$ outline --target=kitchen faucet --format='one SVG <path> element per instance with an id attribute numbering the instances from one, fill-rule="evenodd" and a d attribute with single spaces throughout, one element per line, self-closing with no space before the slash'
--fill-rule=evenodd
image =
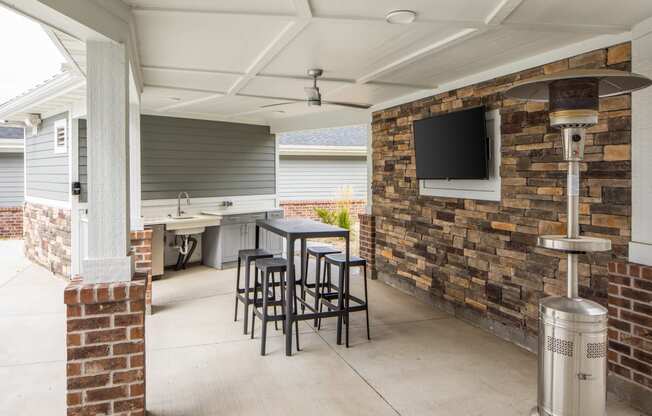
<path id="1" fill-rule="evenodd" d="M 178 194 L 177 203 L 177 217 L 181 217 L 182 214 L 185 213 L 185 212 L 181 210 L 181 199 L 182 195 L 185 195 L 187 202 L 188 207 L 190 204 L 190 197 L 188 193 L 184 191 L 185 192 L 181 192 Z"/>

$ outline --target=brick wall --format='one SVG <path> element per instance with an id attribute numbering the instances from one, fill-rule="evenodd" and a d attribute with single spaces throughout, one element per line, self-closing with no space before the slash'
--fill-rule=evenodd
<path id="1" fill-rule="evenodd" d="M 68 285 L 64 293 L 64 301 L 67 306 L 67 415 L 93 415 L 98 414 L 145 415 L 145 285 L 142 281 L 98 284 L 84 284 L 78 280 Z"/>
<path id="2" fill-rule="evenodd" d="M 26 257 L 32 261 L 42 265 L 57 275 L 67 278 L 71 276 L 71 221 L 70 210 L 31 203 L 26 203 L 24 209 L 24 248 Z"/>
<path id="3" fill-rule="evenodd" d="M 18 207 L 4 208 L 0 207 L 0 239 L 23 239 L 23 207 Z"/>
<path id="4" fill-rule="evenodd" d="M 359 220 L 359 256 L 367 260 L 368 270 L 371 272 L 370 277 L 375 280 L 376 276 L 375 268 L 376 230 L 375 216 L 366 214 L 361 214 L 358 216 Z"/>
<path id="5" fill-rule="evenodd" d="M 280 206 L 284 211 L 284 215 L 289 218 L 296 217 L 319 219 L 315 213 L 315 208 L 324 208 L 334 210 L 339 207 L 340 201 L 336 200 L 301 200 L 297 201 L 281 201 Z M 350 202 L 351 212 L 351 216 L 354 220 L 360 214 L 364 214 L 367 201 L 365 200 L 354 200 Z"/>
<path id="6" fill-rule="evenodd" d="M 620 396 L 628 399 L 632 404 L 648 413 L 652 413 L 652 267 L 622 262 L 614 262 L 609 264 L 610 277 L 608 301 L 609 313 L 609 363 L 610 377 L 609 388 Z"/>
<path id="7" fill-rule="evenodd" d="M 566 164 L 562 159 L 560 131 L 549 127 L 547 104 L 507 99 L 500 93 L 516 81 L 573 68 L 611 68 L 628 70 L 630 66 L 630 44 L 626 43 L 606 49 L 602 49 L 373 113 L 373 214 L 376 219 L 376 268 L 380 279 L 414 294 L 516 343 L 535 349 L 538 317 L 537 307 L 540 297 L 564 293 L 566 263 L 564 255 L 537 247 L 536 238 L 540 234 L 565 233 L 566 217 Z M 582 164 L 580 220 L 582 234 L 610 238 L 614 246 L 611 252 L 580 256 L 580 294 L 607 305 L 608 263 L 615 259 L 626 259 L 630 234 L 631 174 L 630 153 L 631 127 L 630 94 L 600 99 L 599 124 L 589 130 L 585 160 Z M 414 120 L 478 105 L 500 110 L 502 119 L 501 202 L 493 202 L 465 199 L 419 196 L 411 127 Z"/>
<path id="8" fill-rule="evenodd" d="M 135 272 L 145 276 L 146 285 L 145 302 L 147 314 L 151 314 L 152 290 L 152 230 L 132 231 L 130 234 L 132 253 L 135 263 Z"/>

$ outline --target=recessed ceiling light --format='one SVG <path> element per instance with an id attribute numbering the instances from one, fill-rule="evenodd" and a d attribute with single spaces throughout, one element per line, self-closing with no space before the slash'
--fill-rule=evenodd
<path id="1" fill-rule="evenodd" d="M 169 97 L 168 96 L 169 100 L 176 102 L 182 101 L 181 100 L 181 98 L 177 97 Z"/>
<path id="2" fill-rule="evenodd" d="M 414 22 L 417 15 L 415 11 L 409 10 L 395 10 L 388 13 L 385 18 L 388 23 L 393 24 L 409 24 Z"/>

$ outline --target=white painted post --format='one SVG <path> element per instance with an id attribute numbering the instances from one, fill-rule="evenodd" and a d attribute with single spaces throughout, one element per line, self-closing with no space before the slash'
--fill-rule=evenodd
<path id="1" fill-rule="evenodd" d="M 87 95 L 88 117 L 88 257 L 82 262 L 82 276 L 85 282 L 92 283 L 132 280 L 133 262 L 129 254 L 130 245 L 129 238 L 130 225 L 129 216 L 129 83 L 127 51 L 124 45 L 108 41 L 88 41 L 87 46 Z"/>
<path id="2" fill-rule="evenodd" d="M 140 94 L 130 70 L 129 96 L 130 94 L 129 111 L 129 147 L 130 209 L 130 216 L 131 230 L 136 231 L 143 230 L 143 223 L 141 217 L 141 147 L 140 100 Z"/>
<path id="3" fill-rule="evenodd" d="M 652 204 L 652 161 L 652 87 L 632 93 L 632 143 L 631 147 L 632 167 L 632 240 L 629 245 L 629 261 L 652 266 L 652 216 L 649 211 Z M 632 32 L 632 71 L 652 78 L 652 17 L 635 26 Z"/>
<path id="4" fill-rule="evenodd" d="M 367 135 L 368 133 L 367 142 L 367 160 L 366 158 L 367 166 L 367 203 L 365 209 L 366 214 L 372 215 L 373 193 L 372 195 L 373 172 L 373 148 L 372 146 L 373 142 L 372 121 L 373 117 L 371 111 L 369 114 L 369 120 L 367 124 Z"/>

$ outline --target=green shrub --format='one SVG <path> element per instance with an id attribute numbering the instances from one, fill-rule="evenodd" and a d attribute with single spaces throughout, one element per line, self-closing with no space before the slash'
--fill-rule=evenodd
<path id="1" fill-rule="evenodd" d="M 350 213 L 348 207 L 343 207 L 332 211 L 325 208 L 314 208 L 315 212 L 322 222 L 327 224 L 334 225 L 345 229 L 350 230 L 351 226 L 351 218 Z"/>

